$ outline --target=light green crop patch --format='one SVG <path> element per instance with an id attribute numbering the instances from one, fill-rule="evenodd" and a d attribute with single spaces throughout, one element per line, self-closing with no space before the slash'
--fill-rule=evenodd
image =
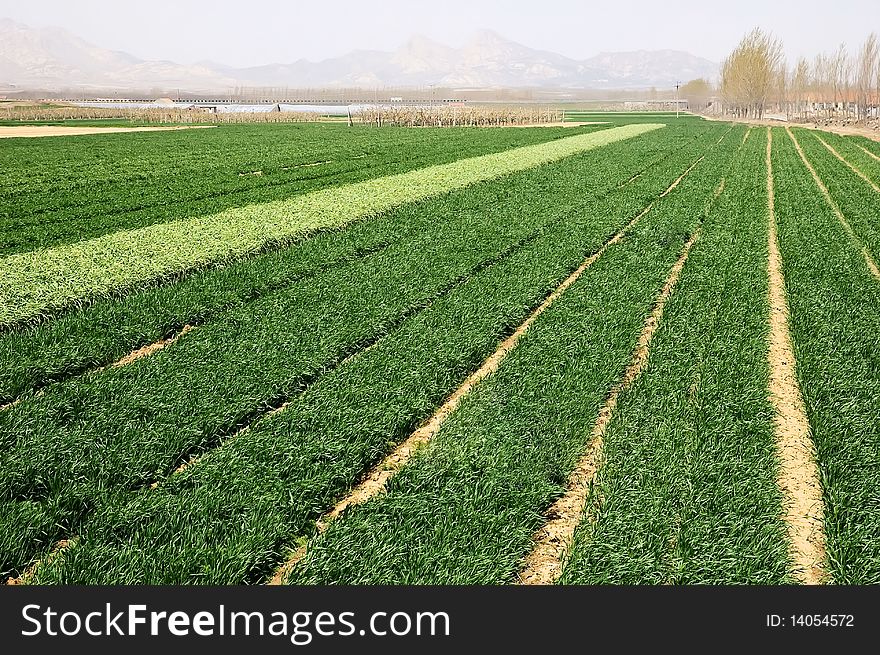
<path id="1" fill-rule="evenodd" d="M 334 228 L 409 203 L 555 161 L 591 149 L 661 128 L 663 124 L 633 124 L 462 160 L 357 183 L 325 189 L 288 199 L 228 209 L 219 213 L 118 232 L 72 244 L 8 256 L 0 260 L 0 325 L 24 320 L 197 267 L 247 255 L 273 242 L 284 242 L 320 228 Z"/>

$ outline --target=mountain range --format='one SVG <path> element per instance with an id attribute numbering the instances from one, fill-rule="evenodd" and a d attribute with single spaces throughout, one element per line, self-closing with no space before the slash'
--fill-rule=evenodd
<path id="1" fill-rule="evenodd" d="M 299 88 L 330 87 L 424 87 L 430 85 L 447 88 L 506 88 L 635 89 L 652 87 L 669 88 L 677 82 L 703 77 L 713 80 L 717 75 L 718 65 L 706 59 L 678 50 L 606 52 L 581 61 L 552 52 L 534 49 L 507 39 L 490 30 L 479 30 L 461 48 L 453 48 L 417 35 L 392 52 L 361 50 L 315 63 L 301 58 L 293 63 L 237 68 L 209 61 L 186 65 L 164 60 L 143 60 L 127 53 L 100 48 L 60 28 L 33 28 L 8 19 L 0 19 L 0 88 L 36 88 L 40 89 L 83 88 L 130 90 L 150 87 L 181 88 L 190 91 L 218 91 L 237 86 L 267 86 Z"/>

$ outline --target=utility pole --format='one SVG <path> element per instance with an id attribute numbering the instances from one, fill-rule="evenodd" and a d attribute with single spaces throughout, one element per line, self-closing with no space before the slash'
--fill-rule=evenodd
<path id="1" fill-rule="evenodd" d="M 679 89 L 682 83 L 678 82 L 677 82 L 675 86 L 676 92 L 675 98 L 676 108 L 676 117 L 678 120 L 679 116 L 679 106 L 680 108 L 679 99 Z"/>

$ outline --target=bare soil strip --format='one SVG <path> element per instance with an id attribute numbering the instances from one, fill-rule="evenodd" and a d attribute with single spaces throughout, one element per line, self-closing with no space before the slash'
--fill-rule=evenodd
<path id="1" fill-rule="evenodd" d="M 96 372 L 100 372 L 108 369 L 121 367 L 132 363 L 137 360 L 151 355 L 175 342 L 184 335 L 197 328 L 197 325 L 187 324 L 178 332 L 172 336 L 142 347 L 129 353 L 113 363 L 89 370 Z M 0 405 L 0 412 L 16 405 L 25 397 L 20 396 L 3 405 Z M 36 392 L 37 397 L 45 392 L 45 388 L 39 388 Z"/>
<path id="2" fill-rule="evenodd" d="M 878 161 L 880 161 L 880 156 L 879 156 L 867 149 L 861 146 L 862 145 L 855 144 L 858 148 L 862 150 L 864 153 Z"/>
<path id="3" fill-rule="evenodd" d="M 588 446 L 569 478 L 565 492 L 549 509 L 546 514 L 547 522 L 535 533 L 533 550 L 526 558 L 519 574 L 519 585 L 553 585 L 561 575 L 566 553 L 570 545 L 575 531 L 584 513 L 591 485 L 600 466 L 605 434 L 615 411 L 620 395 L 630 387 L 643 371 L 648 361 L 650 343 L 661 321 L 665 305 L 673 292 L 692 247 L 702 231 L 698 228 L 685 245 L 678 259 L 671 269 L 650 313 L 646 319 L 630 362 L 622 377 L 612 388 L 600 410 L 593 428 Z"/>
<path id="4" fill-rule="evenodd" d="M 164 126 L 130 127 L 98 127 L 56 126 L 51 125 L 37 126 L 26 125 L 28 126 L 0 126 L 0 138 L 40 137 L 61 136 L 71 136 L 97 134 L 106 134 L 132 132 L 166 131 L 192 129 L 203 129 L 217 127 L 212 125 Z"/>
<path id="5" fill-rule="evenodd" d="M 828 204 L 832 209 L 849 237 L 860 250 L 868 268 L 875 277 L 880 281 L 880 271 L 871 254 L 855 233 L 838 206 L 834 201 L 829 192 L 816 171 L 807 159 L 801 147 L 790 128 L 786 128 L 787 132 L 794 143 L 795 147 L 803 162 L 810 172 Z"/>
<path id="6" fill-rule="evenodd" d="M 6 584 L 11 586 L 20 585 L 27 585 L 32 580 L 40 566 L 49 564 L 53 561 L 67 549 L 72 544 L 73 540 L 61 540 L 55 544 L 46 557 L 35 561 L 30 567 L 19 576 L 15 578 L 8 578 Z"/>
<path id="7" fill-rule="evenodd" d="M 873 188 L 874 192 L 880 193 L 880 186 L 877 185 L 860 170 L 842 156 L 829 144 L 819 135 L 815 134 L 816 138 L 839 160 L 852 170 L 857 175 Z"/>
<path id="8" fill-rule="evenodd" d="M 659 198 L 663 198 L 673 191 L 684 178 L 687 175 L 705 158 L 705 154 L 693 162 L 686 171 L 669 186 L 665 191 L 660 194 Z M 643 212 L 640 216 L 650 210 L 654 203 L 651 203 Z"/>
<path id="9" fill-rule="evenodd" d="M 785 516 L 791 547 L 791 555 L 796 579 L 804 584 L 817 585 L 830 581 L 826 560 L 822 491 L 804 401 L 799 388 L 795 372 L 796 364 L 789 327 L 789 310 L 786 295 L 781 256 L 778 244 L 774 197 L 774 184 L 771 155 L 772 145 L 772 132 L 768 127 L 768 141 L 766 154 L 769 228 L 768 234 L 769 250 L 768 268 L 769 286 L 769 346 L 768 351 L 770 399 L 775 411 L 775 428 L 776 446 L 779 460 L 778 485 L 783 495 Z"/>
<path id="10" fill-rule="evenodd" d="M 515 349 L 523 335 L 537 318 L 543 313 L 593 264 L 612 246 L 621 241 L 624 236 L 644 216 L 651 210 L 658 200 L 654 200 L 602 245 L 600 249 L 583 261 L 579 267 L 564 280 L 482 364 L 477 370 L 470 375 L 425 423 L 395 448 L 393 452 L 367 473 L 364 479 L 329 511 L 316 521 L 317 534 L 323 533 L 331 522 L 349 507 L 363 503 L 382 492 L 389 479 L 405 466 L 416 451 L 430 441 L 439 431 L 443 423 L 457 408 L 464 397 L 483 380 L 496 371 L 506 356 Z M 285 563 L 278 568 L 268 584 L 281 585 L 288 574 L 307 553 L 307 544 L 303 544 L 292 553 Z M 684 178 L 705 156 L 701 156 L 657 198 L 662 198 L 678 185 Z"/>
<path id="11" fill-rule="evenodd" d="M 170 337 L 142 347 L 133 351 L 110 365 L 97 369 L 99 371 L 109 368 L 118 368 L 130 364 L 135 361 L 153 354 L 158 351 L 163 349 L 196 328 L 188 323 L 178 332 Z"/>
<path id="12" fill-rule="evenodd" d="M 713 199 L 717 199 L 723 192 L 725 188 L 726 184 L 726 179 L 722 178 L 721 180 L 714 190 L 713 195 Z"/>
<path id="13" fill-rule="evenodd" d="M 618 185 L 617 190 L 621 189 L 627 186 L 642 176 L 642 172 L 640 172 L 635 174 L 630 178 L 624 182 Z"/>

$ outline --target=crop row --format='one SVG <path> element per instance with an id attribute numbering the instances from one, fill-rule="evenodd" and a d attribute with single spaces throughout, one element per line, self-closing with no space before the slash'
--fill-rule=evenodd
<path id="1" fill-rule="evenodd" d="M 814 132 L 810 130 L 797 129 L 793 132 L 807 159 L 813 167 L 858 239 L 868 250 L 876 260 L 880 253 L 880 225 L 876 219 L 880 209 L 880 196 L 868 184 L 841 162 L 819 141 Z M 835 150 L 840 144 L 834 144 Z M 823 133 L 822 138 L 828 140 Z"/>
<path id="2" fill-rule="evenodd" d="M 824 496 L 826 544 L 832 578 L 839 584 L 867 584 L 880 582 L 880 505 L 877 493 L 880 483 L 880 355 L 876 338 L 880 331 L 880 287 L 812 179 L 787 135 L 780 130 L 774 132 L 774 168 L 778 171 L 776 205 L 798 375 L 817 452 Z M 858 200 L 868 186 L 836 160 L 823 179 L 855 227 Z M 814 160 L 818 170 L 824 165 L 819 156 Z M 847 192 L 855 198 L 851 205 L 847 200 Z"/>
<path id="3" fill-rule="evenodd" d="M 202 324 L 232 307 L 284 288 L 330 268 L 342 266 L 383 249 L 404 238 L 410 238 L 448 216 L 444 212 L 437 216 L 426 212 L 402 208 L 366 221 L 360 221 L 344 229 L 323 232 L 283 249 L 267 252 L 223 266 L 197 271 L 182 280 L 134 293 L 121 299 L 105 299 L 56 319 L 22 330 L 0 333 L 0 403 L 8 402 L 26 391 L 96 366 L 109 364 L 131 351 L 174 334 L 185 325 Z M 581 196 L 588 199 L 665 162 L 682 147 L 694 151 L 706 128 L 658 130 L 635 140 L 615 143 L 584 155 L 563 166 L 560 179 L 567 180 L 576 168 L 576 183 Z M 524 198 L 558 191 L 558 182 L 526 172 L 515 175 L 517 191 Z"/>
<path id="4" fill-rule="evenodd" d="M 569 130 L 455 130 L 441 133 L 431 130 L 403 133 L 358 131 L 332 125 L 303 126 L 234 126 L 207 130 L 120 134 L 48 139 L 23 139 L 0 150 L 0 226 L 0 254 L 50 247 L 120 230 L 219 212 L 227 208 L 281 199 L 339 184 L 355 182 L 572 135 Z"/>
<path id="5" fill-rule="evenodd" d="M 614 141 L 631 138 L 660 127 L 655 124 L 625 126 L 429 167 L 381 178 L 322 190 L 284 200 L 231 209 L 209 216 L 195 217 L 112 234 L 51 249 L 17 254 L 0 260 L 0 323 L 8 324 L 99 297 L 111 295 L 123 289 L 227 259 L 243 256 L 272 244 L 284 243 L 319 229 L 336 228 L 389 209 L 558 160 Z"/>
<path id="6" fill-rule="evenodd" d="M 765 155 L 767 139 L 765 130 L 753 130 L 714 208 L 705 221 L 702 239 L 691 255 L 653 341 L 647 370 L 623 397 L 605 436 L 604 459 L 561 582 L 569 584 L 776 584 L 788 582 L 787 539 L 781 516 L 782 499 L 777 487 L 772 408 L 768 399 L 767 328 L 768 323 L 767 278 L 768 207 Z"/>
<path id="7" fill-rule="evenodd" d="M 876 141 L 859 137 L 843 136 L 824 132 L 812 132 L 814 138 L 820 137 L 826 143 L 837 151 L 845 160 L 869 178 L 875 184 L 880 184 L 880 144 Z"/>
<path id="8" fill-rule="evenodd" d="M 39 580 L 222 582 L 254 582 L 271 573 L 298 536 L 309 532 L 313 521 L 369 467 L 427 417 L 530 311 L 565 277 L 644 206 L 648 192 L 655 197 L 688 165 L 679 163 L 678 173 L 665 170 L 665 184 L 658 170 L 574 213 L 555 205 L 561 195 L 546 195 L 499 208 L 507 217 L 516 205 L 521 214 L 548 210 L 557 217 L 537 239 L 512 256 L 485 269 L 422 312 L 407 319 L 383 339 L 327 374 L 279 413 L 268 416 L 153 490 L 108 496 L 93 519 L 83 525 L 77 541 L 57 563 L 39 570 Z M 577 185 L 570 180 L 563 186 L 576 192 Z"/>
<path id="9" fill-rule="evenodd" d="M 211 512 L 199 519 L 201 503 L 186 501 L 191 525 L 186 535 L 206 549 L 213 539 L 203 542 L 197 530 L 218 529 L 264 546 L 211 548 L 208 557 L 237 557 L 237 574 L 230 576 L 230 563 L 216 565 L 216 574 L 232 579 L 252 578 L 254 569 L 278 562 L 280 548 L 302 530 L 318 511 L 396 440 L 430 412 L 442 399 L 555 284 L 577 266 L 581 259 L 644 206 L 648 194 L 656 195 L 688 165 L 679 161 L 678 170 L 659 171 L 590 204 L 573 203 L 565 198 L 578 197 L 577 169 L 558 179 L 565 162 L 544 169 L 546 179 L 559 181 L 552 203 L 528 203 L 517 195 L 515 178 L 508 187 L 501 180 L 447 197 L 477 210 L 483 221 L 523 222 L 542 219 L 546 227 L 521 249 L 487 267 L 390 329 L 371 347 L 333 367 L 291 401 L 283 412 L 265 417 L 184 472 L 166 479 L 156 490 L 140 492 L 137 503 L 179 502 L 165 495 L 182 489 L 213 496 L 212 505 L 230 502 L 215 483 L 193 485 L 191 477 L 220 472 L 251 481 L 246 489 L 235 483 L 227 491 L 246 505 L 231 502 L 222 516 L 251 510 L 272 513 L 261 496 L 294 503 L 301 518 L 271 528 L 248 521 L 215 521 Z M 243 375 L 281 381 L 284 370 L 273 359 L 289 360 L 291 352 L 267 352 L 274 344 L 262 342 L 259 350 L 274 358 L 257 373 L 239 370 L 248 366 L 240 355 L 224 367 L 193 371 L 193 382 L 212 387 L 228 377 L 241 396 Z M 401 253 L 398 268 L 448 268 L 461 248 L 457 239 L 427 234 L 424 239 L 445 250 L 442 260 L 419 248 L 410 248 L 409 258 Z M 352 321 L 325 304 L 314 309 L 299 304 L 295 315 L 270 324 L 273 329 L 296 332 L 299 322 L 321 320 L 347 327 Z M 343 294 L 347 300 L 364 294 L 352 285 L 374 285 L 388 278 L 394 270 L 387 261 L 371 276 L 349 272 L 344 278 L 351 281 Z M 102 504 L 107 512 L 126 511 L 127 484 L 93 486 L 93 497 L 109 496 Z M 263 477 L 243 472 L 244 468 L 274 462 L 287 482 L 281 485 L 271 469 Z M 168 364 L 169 373 L 187 368 L 183 339 L 170 350 L 179 350 Z M 224 341 L 224 347 L 254 348 L 259 342 L 241 338 Z M 86 548 L 89 531 L 104 523 L 102 519 L 84 526 L 78 548 Z M 173 466 L 167 445 L 144 460 L 164 459 Z M 156 561 L 156 566 L 191 566 L 192 560 Z M 198 415 L 174 419 L 182 423 L 205 424 Z M 441 199 L 424 206 L 423 211 L 436 216 Z M 143 458 L 142 439 L 130 447 Z M 201 415 L 213 399 L 203 397 Z M 295 443 L 278 435 L 292 431 Z M 473 233 L 461 238 L 476 246 Z M 185 580 L 193 573 L 191 567 L 182 573 Z M 167 545 L 180 546 L 180 536 Z M 180 518 L 161 513 L 162 520 Z M 500 200 L 501 188 L 511 195 Z M 484 200 L 474 205 L 482 189 Z M 182 432 L 179 426 L 166 439 Z M 267 441 L 276 444 L 265 451 Z"/>
<path id="10" fill-rule="evenodd" d="M 377 340 L 401 321 L 454 288 L 478 270 L 537 238 L 542 227 L 551 226 L 569 211 L 591 212 L 576 183 L 578 170 L 576 159 L 534 173 L 560 203 L 546 207 L 527 202 L 528 212 L 517 209 L 524 203 L 515 177 L 464 190 L 405 210 L 449 218 L 381 251 L 229 311 L 165 350 L 128 366 L 69 380 L 0 412 L 0 495 L 8 501 L 3 532 L 17 553 L 54 538 L 53 530 L 73 529 L 78 517 L 88 512 L 94 498 L 110 488 L 129 489 L 162 477 L 192 454 L 215 444 L 261 413 L 281 403 L 350 354 Z M 620 205 L 620 212 L 631 211 L 688 164 L 672 161 L 629 186 L 624 198 L 602 200 Z M 21 555 L 9 555 L 14 567 Z"/>
<path id="11" fill-rule="evenodd" d="M 360 506 L 350 509 L 308 544 L 307 555 L 288 577 L 291 583 L 396 584 L 500 584 L 514 582 L 521 562 L 530 550 L 544 511 L 563 490 L 568 475 L 584 450 L 602 403 L 629 363 L 646 317 L 672 266 L 700 222 L 736 146 L 736 138 L 716 148 L 618 244 L 613 246 L 533 325 L 497 372 L 467 396 L 428 446 L 419 452 L 388 484 L 387 492 Z"/>

